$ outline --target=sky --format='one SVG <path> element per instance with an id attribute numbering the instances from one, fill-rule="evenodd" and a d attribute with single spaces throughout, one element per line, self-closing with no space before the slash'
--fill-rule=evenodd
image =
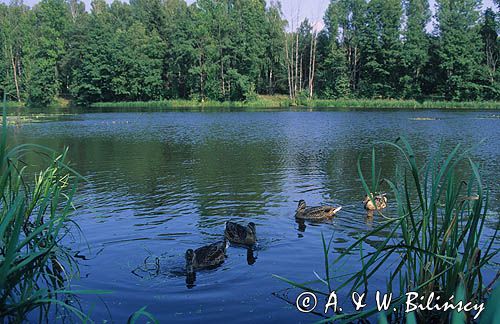
<path id="1" fill-rule="evenodd" d="M 284 16 L 290 23 L 293 22 L 296 24 L 305 18 L 308 18 L 317 29 L 321 29 L 323 26 L 323 16 L 329 4 L 330 0 L 281 0 L 282 8 Z M 490 7 L 494 7 L 493 0 L 483 0 L 483 9 Z M 39 1 L 37 0 L 23 0 L 26 4 L 31 6 Z M 87 9 L 90 8 L 90 4 L 91 0 L 83 0 Z M 434 13 L 435 0 L 430 0 L 430 5 Z M 7 3 L 10 1 L 8 0 L 0 0 L 0 2 Z M 188 4 L 194 2 L 194 0 L 187 0 Z M 112 2 L 112 0 L 106 0 L 108 3 Z"/>

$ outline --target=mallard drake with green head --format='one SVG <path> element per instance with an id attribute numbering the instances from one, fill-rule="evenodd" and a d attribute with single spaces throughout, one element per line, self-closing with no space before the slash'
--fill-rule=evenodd
<path id="1" fill-rule="evenodd" d="M 368 195 L 366 195 L 363 202 L 364 204 L 364 208 L 367 210 L 372 210 L 370 211 L 383 209 L 387 207 L 387 202 L 388 200 L 385 193 L 377 195 L 370 194 L 373 196 L 373 202 Z"/>
<path id="2" fill-rule="evenodd" d="M 226 240 L 218 242 L 212 244 L 201 247 L 193 251 L 192 249 L 188 249 L 185 254 L 186 262 L 186 270 L 188 274 L 192 274 L 196 270 L 213 267 L 217 266 L 224 262 L 226 256 L 225 254 L 228 244 Z"/>
<path id="3" fill-rule="evenodd" d="M 251 246 L 255 244 L 257 239 L 256 234 L 256 225 L 252 222 L 248 223 L 247 227 L 234 222 L 228 221 L 227 223 L 226 221 L 225 236 L 226 239 L 233 243 Z"/>
<path id="4" fill-rule="evenodd" d="M 296 211 L 295 217 L 299 219 L 319 220 L 326 218 L 331 218 L 343 208 L 341 207 L 325 206 L 307 207 L 305 200 L 299 200 L 298 207 Z"/>

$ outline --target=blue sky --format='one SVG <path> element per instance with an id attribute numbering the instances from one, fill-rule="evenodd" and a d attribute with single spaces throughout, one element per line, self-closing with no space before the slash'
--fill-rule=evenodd
<path id="1" fill-rule="evenodd" d="M 281 0 L 283 12 L 288 21 L 293 22 L 301 21 L 307 17 L 311 22 L 316 23 L 317 27 L 321 28 L 322 24 L 322 19 L 330 0 Z M 483 9 L 489 7 L 493 7 L 493 0 L 483 0 Z M 32 5 L 38 2 L 38 0 L 25 0 L 25 4 Z M 84 0 L 87 9 L 88 7 L 89 9 L 91 0 Z M 434 11 L 435 0 L 430 0 L 431 7 Z M 10 0 L 0 0 L 0 2 L 8 3 Z M 195 0 L 187 0 L 188 3 L 191 3 Z M 112 2 L 112 0 L 106 0 L 108 3 Z"/>

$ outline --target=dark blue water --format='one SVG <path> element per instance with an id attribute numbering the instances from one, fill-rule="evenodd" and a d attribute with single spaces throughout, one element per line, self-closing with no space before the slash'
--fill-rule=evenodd
<path id="1" fill-rule="evenodd" d="M 371 229 L 382 221 L 382 217 L 367 218 L 361 202 L 364 192 L 357 173 L 356 162 L 360 153 L 368 157 L 372 143 L 383 140 L 393 141 L 400 135 L 406 136 L 413 146 L 421 164 L 432 151 L 449 152 L 459 142 L 466 148 L 475 147 L 470 155 L 480 164 L 485 181 L 491 192 L 491 214 L 485 236 L 491 236 L 498 216 L 500 192 L 498 181 L 500 153 L 500 115 L 496 112 L 428 111 L 324 111 L 201 112 L 116 112 L 82 113 L 46 117 L 43 122 L 22 124 L 11 128 L 16 142 L 33 142 L 59 149 L 69 146 L 69 158 L 73 167 L 89 179 L 78 191 L 74 219 L 84 232 L 66 240 L 80 259 L 80 276 L 72 281 L 73 289 L 103 289 L 115 291 L 110 295 L 81 297 L 79 301 L 95 321 L 112 320 L 118 323 L 124 322 L 132 312 L 144 306 L 162 322 L 213 322 L 230 319 L 239 322 L 303 321 L 311 322 L 321 318 L 298 312 L 293 303 L 300 289 L 285 290 L 291 286 L 275 278 L 273 273 L 300 282 L 317 279 L 314 273 L 324 274 L 321 234 L 328 238 L 334 234 L 330 259 L 354 242 L 355 237 Z M 195 287 L 188 289 L 184 272 L 184 254 L 186 250 L 223 239 L 224 223 L 228 220 L 256 223 L 259 241 L 251 259 L 244 248 L 229 246 L 227 260 L 218 268 L 197 273 Z M 324 204 L 342 205 L 343 209 L 333 221 L 317 224 L 297 224 L 293 216 L 298 199 L 305 199 L 309 205 Z M 394 177 L 394 165 L 402 160 L 393 149 L 376 150 L 383 176 Z M 359 254 L 353 254 L 338 273 L 360 270 Z M 385 290 L 385 272 L 370 281 L 371 289 Z M 498 260 L 484 275 L 490 279 L 498 268 Z M 396 215 L 394 202 L 390 201 L 386 216 Z"/>

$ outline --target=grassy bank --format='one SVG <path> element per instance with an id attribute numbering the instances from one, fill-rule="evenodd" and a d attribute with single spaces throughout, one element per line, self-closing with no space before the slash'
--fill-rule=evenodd
<path id="1" fill-rule="evenodd" d="M 319 100 L 311 100 L 306 102 L 304 106 L 319 108 L 380 108 L 391 108 L 395 109 L 399 108 L 410 109 L 500 109 L 500 102 L 492 101 L 477 101 L 465 102 L 443 101 L 424 101 L 422 102 L 414 100 L 395 100 L 379 99 L 373 100 L 363 99 L 355 100 L 357 99 L 347 100 Z"/>
<path id="2" fill-rule="evenodd" d="M 259 96 L 256 100 L 231 102 L 207 101 L 203 102 L 191 100 L 174 100 L 126 102 L 104 102 L 91 104 L 91 107 L 100 108 L 112 108 L 116 107 L 127 108 L 228 108 L 279 108 L 300 107 L 323 108 L 368 108 L 383 109 L 388 108 L 395 109 L 399 108 L 408 109 L 500 109 L 500 102 L 494 101 L 461 102 L 445 101 L 424 101 L 422 102 L 414 100 L 364 99 L 350 99 L 328 100 L 319 99 L 309 100 L 304 100 L 297 103 L 284 96 Z"/>
<path id="3" fill-rule="evenodd" d="M 150 101 L 122 102 L 104 102 L 91 104 L 91 107 L 102 108 L 112 108 L 116 107 L 125 108 L 202 108 L 231 108 L 235 107 L 240 108 L 283 108 L 292 106 L 290 100 L 283 96 L 261 96 L 257 99 L 252 101 L 227 101 L 223 102 L 210 100 L 201 102 L 196 100 L 172 100 Z"/>
<path id="4" fill-rule="evenodd" d="M 11 101 L 13 102 L 6 102 L 5 105 L 7 109 L 16 108 L 21 108 L 26 106 L 27 105 L 23 102 Z"/>

